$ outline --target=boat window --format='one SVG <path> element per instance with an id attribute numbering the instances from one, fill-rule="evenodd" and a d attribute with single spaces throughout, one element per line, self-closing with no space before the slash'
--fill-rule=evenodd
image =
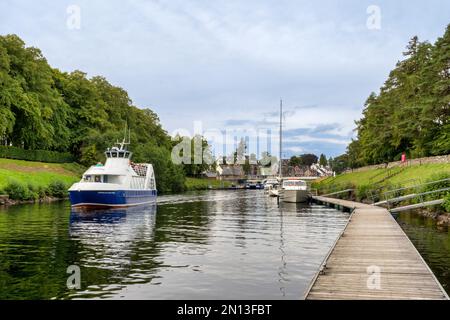
<path id="1" fill-rule="evenodd" d="M 124 157 L 124 152 L 119 152 L 119 157 L 122 158 Z"/>
<path id="2" fill-rule="evenodd" d="M 104 183 L 108 183 L 108 176 L 106 175 L 103 176 L 103 181 Z"/>
<path id="3" fill-rule="evenodd" d="M 97 175 L 95 177 L 95 182 L 101 182 L 101 176 Z"/>
<path id="4" fill-rule="evenodd" d="M 125 158 L 129 158 L 129 152 L 125 152 Z"/>
<path id="5" fill-rule="evenodd" d="M 304 186 L 307 184 L 303 181 L 284 181 L 283 184 L 283 186 Z"/>
<path id="6" fill-rule="evenodd" d="M 83 178 L 83 179 L 85 182 L 89 182 L 92 181 L 91 178 L 91 176 L 89 175 L 85 175 Z"/>
<path id="7" fill-rule="evenodd" d="M 111 152 L 112 157 L 115 158 L 117 157 L 117 152 Z"/>

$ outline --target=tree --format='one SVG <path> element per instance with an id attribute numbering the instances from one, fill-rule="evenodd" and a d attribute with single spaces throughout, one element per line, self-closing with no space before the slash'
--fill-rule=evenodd
<path id="1" fill-rule="evenodd" d="M 163 192 L 184 190 L 185 170 L 197 175 L 204 169 L 200 166 L 185 167 L 173 164 L 171 160 L 171 151 L 175 143 L 162 127 L 157 115 L 148 108 L 136 108 L 125 90 L 110 83 L 103 77 L 97 76 L 89 79 L 83 71 L 64 72 L 51 68 L 39 49 L 27 46 L 17 35 L 0 36 L 0 144 L 34 150 L 69 151 L 77 160 L 85 165 L 91 165 L 104 159 L 104 150 L 118 140 L 123 138 L 124 129 L 126 125 L 130 128 L 133 158 L 137 162 L 150 162 L 154 164 L 159 190 Z M 210 152 L 204 140 L 200 146 L 209 157 Z"/>
<path id="2" fill-rule="evenodd" d="M 404 59 L 398 62 L 377 94 L 371 93 L 364 106 L 363 117 L 356 123 L 357 138 L 353 140 L 347 148 L 348 164 L 352 167 L 386 162 L 400 159 L 402 153 L 406 151 L 410 158 L 446 154 L 450 153 L 450 25 L 448 25 L 443 36 L 439 38 L 434 45 L 427 42 L 420 42 L 416 36 L 410 40 L 403 55 Z"/>
<path id="3" fill-rule="evenodd" d="M 327 166 L 328 162 L 326 156 L 323 154 L 321 154 L 319 160 L 319 164 L 322 166 Z"/>

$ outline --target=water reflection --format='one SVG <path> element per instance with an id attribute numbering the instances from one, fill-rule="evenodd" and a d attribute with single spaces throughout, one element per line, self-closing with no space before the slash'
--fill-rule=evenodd
<path id="1" fill-rule="evenodd" d="M 397 220 L 402 228 L 411 240 L 424 259 L 430 267 L 446 291 L 450 294 L 450 228 L 443 226 L 437 226 L 434 219 L 422 216 L 420 214 L 413 212 L 403 212 L 397 215 Z"/>
<path id="2" fill-rule="evenodd" d="M 82 277 L 96 277 L 93 285 L 85 286 L 84 290 L 77 292 L 68 292 L 68 296 L 73 298 L 80 297 L 86 298 L 91 296 L 100 297 L 105 297 L 129 284 L 150 282 L 154 279 L 157 269 L 161 262 L 157 260 L 159 253 L 154 240 L 156 217 L 156 205 L 104 210 L 93 210 L 71 209 L 69 232 L 72 240 L 77 241 L 82 249 L 78 253 L 77 262 L 82 269 Z M 95 275 L 100 270 L 101 277 Z"/>
<path id="3" fill-rule="evenodd" d="M 8 299 L 15 298 L 118 298 L 155 299 L 266 299 L 300 298 L 328 250 L 347 221 L 348 214 L 317 205 L 285 204 L 278 206 L 276 199 L 266 197 L 260 190 L 242 191 L 212 191 L 160 197 L 157 206 L 90 212 L 72 211 L 67 203 L 14 207 L 0 213 L 0 298 Z M 66 270 L 69 265 L 78 265 L 81 269 L 81 290 L 69 290 L 66 286 L 67 275 Z"/>

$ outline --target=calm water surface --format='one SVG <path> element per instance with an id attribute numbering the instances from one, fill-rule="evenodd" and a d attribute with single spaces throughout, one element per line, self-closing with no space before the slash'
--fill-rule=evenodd
<path id="1" fill-rule="evenodd" d="M 347 221 L 348 214 L 318 205 L 285 204 L 279 209 L 275 199 L 264 196 L 262 191 L 244 191 L 210 191 L 191 194 L 159 197 L 157 206 L 143 208 L 85 213 L 71 212 L 69 202 L 15 206 L 0 210 L 0 299 L 103 298 L 156 299 L 300 299 L 322 260 Z M 75 264 L 81 269 L 81 290 L 67 290 L 67 267 Z"/>
<path id="2" fill-rule="evenodd" d="M 399 215 L 397 219 L 400 225 L 411 240 L 447 292 L 450 295 L 450 229 L 447 227 L 438 227 L 433 219 L 424 217 L 414 212 L 406 212 Z"/>

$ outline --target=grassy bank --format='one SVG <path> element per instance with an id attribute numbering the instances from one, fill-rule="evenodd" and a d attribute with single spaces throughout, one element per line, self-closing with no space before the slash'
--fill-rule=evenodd
<path id="1" fill-rule="evenodd" d="M 41 199 L 45 197 L 65 197 L 67 188 L 73 183 L 79 180 L 85 168 L 75 163 L 50 163 L 27 161 L 0 158 L 0 193 L 9 195 L 12 200 L 34 200 Z"/>
<path id="2" fill-rule="evenodd" d="M 394 168 L 390 170 L 382 169 L 374 169 L 361 172 L 346 173 L 325 179 L 316 184 L 316 186 L 322 189 L 329 189 L 333 187 L 337 189 L 351 185 L 356 186 L 383 183 L 404 186 L 427 180 L 434 175 L 442 173 L 450 173 L 450 164 L 425 164 L 421 165 Z"/>
<path id="3" fill-rule="evenodd" d="M 215 189 L 226 188 L 231 186 L 231 183 L 226 181 L 213 180 L 201 178 L 195 178 L 187 177 L 186 180 L 185 184 L 186 188 L 187 191 L 198 190 Z"/>
<path id="4" fill-rule="evenodd" d="M 30 183 L 36 186 L 47 186 L 53 181 L 61 181 L 67 184 L 71 184 L 79 180 L 85 168 L 78 164 L 74 163 L 49 163 L 28 161 L 7 159 L 1 158 L 0 161 L 0 189 L 3 189 L 11 180 L 29 184 Z"/>
<path id="5" fill-rule="evenodd" d="M 313 184 L 313 187 L 317 188 L 321 194 L 324 194 L 347 189 L 355 189 L 350 193 L 345 193 L 338 196 L 338 197 L 365 202 L 384 200 L 383 193 L 395 189 L 407 187 L 412 187 L 421 184 L 446 178 L 450 178 L 450 164 L 424 164 L 401 167 L 397 167 L 390 169 L 374 169 L 361 172 L 353 172 L 341 174 L 334 177 L 330 177 Z M 405 195 L 411 193 L 416 193 L 425 192 L 450 187 L 450 182 L 447 181 L 433 185 L 424 186 L 403 190 L 390 194 L 390 197 Z M 428 195 L 424 200 L 431 200 L 437 197 L 449 199 L 445 204 L 434 209 L 450 212 L 450 191 Z M 414 198 L 404 202 L 398 203 L 398 205 L 404 205 L 419 202 L 419 198 Z"/>

